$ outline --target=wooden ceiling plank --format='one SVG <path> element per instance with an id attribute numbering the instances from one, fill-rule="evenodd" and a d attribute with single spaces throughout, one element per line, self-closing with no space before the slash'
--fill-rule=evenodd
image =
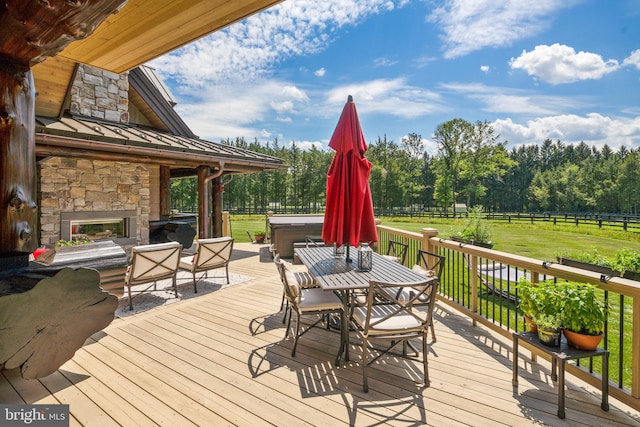
<path id="1" fill-rule="evenodd" d="M 282 0 L 238 0 L 234 1 L 224 0 L 209 1 L 205 0 L 130 0 L 128 5 L 117 14 L 111 16 L 87 39 L 71 44 L 60 54 L 65 57 L 119 73 L 132 68 L 240 20 L 277 3 Z"/>
<path id="2" fill-rule="evenodd" d="M 102 38 L 103 34 L 110 35 L 109 21 L 105 23 L 105 31 L 97 30 L 92 38 L 103 39 L 99 46 L 88 46 L 84 53 L 90 63 L 100 57 L 107 62 L 123 57 L 111 48 L 111 44 L 115 44 L 122 50 L 133 52 L 156 45 L 155 49 L 147 50 L 147 54 L 161 54 L 164 47 L 173 40 L 185 39 L 189 41 L 206 32 L 208 28 L 216 29 L 220 27 L 221 20 L 225 20 L 237 8 L 237 4 L 229 5 L 236 2 L 225 2 L 227 7 L 221 7 L 217 4 L 213 6 L 204 2 L 197 3 L 186 9 L 178 2 L 171 2 L 163 4 L 159 2 L 152 13 L 149 13 L 147 8 L 138 8 L 128 11 L 126 21 L 131 24 L 111 38 Z M 197 22 L 206 22 L 206 25 L 198 25 Z M 164 22 L 172 24 L 157 25 Z M 149 25 L 156 25 L 150 29 Z M 119 18 L 115 14 L 114 19 Z"/>

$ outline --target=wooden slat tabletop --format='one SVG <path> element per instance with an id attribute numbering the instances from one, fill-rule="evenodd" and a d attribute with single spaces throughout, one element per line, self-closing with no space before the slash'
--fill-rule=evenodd
<path id="1" fill-rule="evenodd" d="M 410 283 L 424 281 L 425 277 L 398 263 L 388 259 L 374 252 L 373 257 L 372 270 L 364 272 L 358 269 L 357 260 L 357 249 L 351 248 L 352 262 L 347 262 L 344 256 L 336 258 L 333 253 L 333 247 L 320 247 L 296 248 L 296 252 L 299 258 L 305 265 L 321 287 L 326 290 L 346 290 L 367 288 L 371 280 L 393 283 Z"/>

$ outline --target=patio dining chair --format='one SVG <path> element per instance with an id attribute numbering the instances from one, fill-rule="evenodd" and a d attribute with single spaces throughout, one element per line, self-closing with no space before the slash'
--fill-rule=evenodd
<path id="1" fill-rule="evenodd" d="M 171 279 L 175 293 L 176 299 L 178 296 L 176 278 L 182 247 L 181 243 L 175 242 L 164 243 L 138 246 L 132 247 L 130 262 L 125 277 L 125 286 L 127 287 L 129 299 L 129 309 L 133 310 L 131 287 L 137 285 L 151 283 L 153 284 L 141 291 L 136 291 L 138 295 L 148 290 L 152 287 L 156 290 L 156 284 L 158 280 Z"/>
<path id="2" fill-rule="evenodd" d="M 425 386 L 429 385 L 427 335 L 438 285 L 437 280 L 426 279 L 422 281 L 409 283 L 388 283 L 371 280 L 365 306 L 355 306 L 351 318 L 351 324 L 362 343 L 363 390 L 368 393 L 368 369 L 370 365 L 384 355 L 390 352 L 400 344 L 404 344 L 413 339 L 422 339 L 422 360 Z M 406 300 L 397 300 L 395 290 L 400 287 L 409 288 L 410 298 Z M 380 341 L 387 342 L 388 346 L 382 348 L 374 347 L 372 344 Z M 378 352 L 377 356 L 369 360 L 369 352 Z M 402 357 L 412 359 L 417 357 L 408 357 L 403 346 Z M 378 301 L 386 301 L 379 305 Z M 416 307 L 419 302 L 422 307 Z"/>
<path id="3" fill-rule="evenodd" d="M 416 263 L 412 269 L 414 271 L 428 279 L 434 278 L 439 286 L 444 266 L 445 257 L 435 253 L 429 252 L 421 249 L 418 250 Z M 402 301 L 411 299 L 411 293 L 415 291 L 408 287 L 401 287 L 396 290 L 396 298 Z M 413 305 L 429 305 L 430 295 L 422 295 Z M 432 342 L 436 342 L 435 329 L 432 320 L 432 313 L 430 313 L 429 320 L 432 337 Z M 431 307 L 432 312 L 433 307 Z"/>
<path id="4" fill-rule="evenodd" d="M 387 254 L 382 256 L 388 259 L 393 261 L 404 265 L 406 258 L 408 250 L 408 244 L 392 240 L 388 240 L 388 247 Z"/>
<path id="5" fill-rule="evenodd" d="M 285 319 L 288 312 L 288 320 L 285 333 L 285 339 L 289 337 L 291 326 L 291 317 L 294 312 L 296 316 L 296 327 L 294 335 L 294 341 L 291 356 L 295 357 L 297 345 L 299 338 L 314 327 L 320 324 L 322 321 L 327 320 L 328 315 L 334 313 L 342 313 L 343 303 L 341 299 L 333 292 L 329 291 L 325 291 L 318 287 L 312 288 L 303 288 L 299 285 L 291 271 L 287 267 L 277 254 L 274 260 L 280 274 L 288 307 L 285 311 Z M 301 330 L 301 318 L 306 315 L 311 315 L 317 318 L 308 326 Z"/>
<path id="6" fill-rule="evenodd" d="M 296 283 L 302 288 L 313 288 L 319 286 L 312 275 L 307 271 L 291 271 L 289 270 L 292 274 L 295 279 Z M 286 298 L 286 294 L 284 288 L 281 302 L 280 311 L 283 311 L 285 304 L 288 311 L 289 304 Z M 283 263 L 287 269 L 289 269 L 286 261 L 282 260 L 277 252 L 278 251 L 274 251 L 274 262 L 277 264 L 279 262 Z M 283 324 L 285 323 L 286 319 L 286 310 L 283 319 Z M 280 273 L 281 278 L 282 280 L 282 273 Z"/>
<path id="7" fill-rule="evenodd" d="M 194 293 L 197 293 L 197 288 L 196 273 L 201 272 L 205 272 L 198 281 L 204 277 L 208 277 L 208 271 L 210 270 L 224 267 L 225 269 L 227 284 L 230 284 L 228 267 L 233 247 L 234 238 L 230 237 L 218 237 L 220 238 L 200 239 L 196 242 L 196 251 L 195 255 L 188 257 L 182 257 L 179 264 L 179 269 L 192 273 L 193 279 Z"/>

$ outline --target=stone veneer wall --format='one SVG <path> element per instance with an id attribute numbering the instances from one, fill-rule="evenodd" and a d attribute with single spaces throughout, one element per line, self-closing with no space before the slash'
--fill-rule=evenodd
<path id="1" fill-rule="evenodd" d="M 70 91 L 70 102 L 69 109 L 72 114 L 79 115 L 116 122 L 129 123 L 128 101 L 128 92 L 129 88 L 128 73 L 118 74 L 83 64 L 80 64 Z"/>
<path id="2" fill-rule="evenodd" d="M 39 200 L 41 228 L 41 245 L 52 245 L 60 239 L 61 212 L 76 212 L 137 210 L 137 243 L 144 244 L 149 242 L 150 176 L 147 165 L 122 162 L 53 157 L 39 163 L 40 177 Z"/>

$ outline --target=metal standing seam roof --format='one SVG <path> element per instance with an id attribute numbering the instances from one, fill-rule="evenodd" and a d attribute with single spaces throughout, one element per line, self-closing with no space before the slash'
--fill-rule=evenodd
<path id="1" fill-rule="evenodd" d="M 77 139 L 97 141 L 127 146 L 133 146 L 147 148 L 151 150 L 175 151 L 177 153 L 189 153 L 208 156 L 217 159 L 263 162 L 272 165 L 284 165 L 283 159 L 236 147 L 195 138 L 189 138 L 178 136 L 137 125 L 126 124 L 84 119 L 74 117 L 52 118 L 36 117 L 36 133 L 54 135 Z"/>

